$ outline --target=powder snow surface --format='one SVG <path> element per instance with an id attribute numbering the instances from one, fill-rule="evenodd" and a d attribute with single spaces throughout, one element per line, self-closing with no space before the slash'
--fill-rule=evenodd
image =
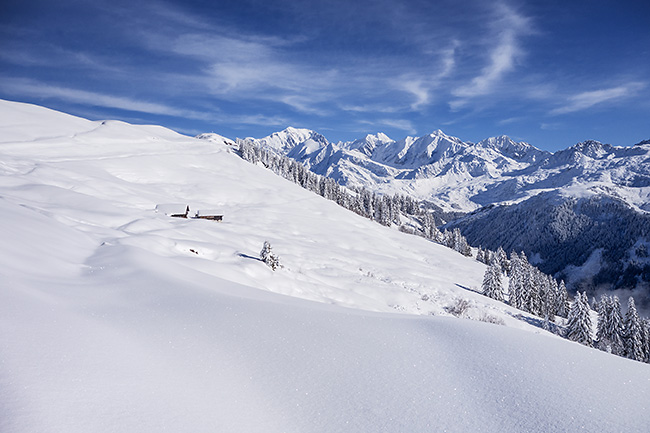
<path id="1" fill-rule="evenodd" d="M 485 267 L 444 247 L 372 223 L 238 158 L 229 145 L 192 139 L 158 127 L 87 121 L 26 104 L 0 101 L 0 128 L 0 421 L 0 432 L 9 432 L 520 432 L 645 432 L 650 430 L 650 367 L 571 343 L 537 329 L 535 319 L 477 294 Z M 156 204 L 183 203 L 194 209 L 220 209 L 224 222 L 171 218 L 155 211 Z M 507 327 L 449 317 L 446 308 L 462 297 L 471 303 L 465 317 L 478 318 L 490 315 L 503 321 Z M 264 241 L 269 240 L 284 267 L 274 272 L 256 259 Z"/>

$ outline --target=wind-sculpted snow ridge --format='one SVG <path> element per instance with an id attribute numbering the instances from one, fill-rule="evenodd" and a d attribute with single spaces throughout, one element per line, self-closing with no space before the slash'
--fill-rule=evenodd
<path id="1" fill-rule="evenodd" d="M 0 120 L 11 112 L 16 122 L 0 127 L 0 137 L 10 128 L 15 135 L 0 145 L 0 282 L 0 335 L 2 358 L 0 365 L 0 432 L 227 431 L 265 432 L 444 431 L 456 432 L 645 431 L 650 424 L 650 367 L 560 339 L 534 325 L 537 319 L 476 293 L 486 266 L 436 244 L 389 229 L 355 215 L 236 156 L 230 144 L 190 138 L 159 127 L 129 125 L 122 122 L 89 122 L 31 105 L 0 101 Z M 216 209 L 223 211 L 223 222 L 171 217 L 155 212 L 156 204 L 185 203 L 191 210 Z M 468 301 L 464 317 L 479 319 L 488 315 L 502 319 L 506 326 L 453 318 L 448 311 L 459 299 Z M 283 266 L 274 271 L 257 258 L 267 240 Z"/>

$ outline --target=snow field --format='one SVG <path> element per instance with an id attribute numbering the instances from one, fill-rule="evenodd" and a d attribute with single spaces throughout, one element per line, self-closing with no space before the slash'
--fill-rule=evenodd
<path id="1" fill-rule="evenodd" d="M 137 127 L 118 122 L 88 124 L 41 108 L 2 101 L 0 111 L 22 113 L 16 124 L 41 126 L 14 135 L 33 140 L 1 144 L 0 209 L 0 402 L 0 432 L 218 431 L 267 432 L 432 431 L 541 432 L 552 431 L 646 431 L 650 423 L 650 367 L 570 343 L 513 318 L 518 312 L 474 292 L 481 284 L 485 266 L 448 249 L 365 220 L 260 168 L 242 161 L 224 145 L 195 140 L 156 127 Z M 169 218 L 153 211 L 157 203 L 187 203 L 193 208 L 223 209 L 224 222 Z M 486 312 L 504 320 L 507 327 L 440 316 L 459 298 L 469 299 L 472 317 Z M 256 258 L 265 240 L 269 241 L 284 267 L 274 273 Z"/>

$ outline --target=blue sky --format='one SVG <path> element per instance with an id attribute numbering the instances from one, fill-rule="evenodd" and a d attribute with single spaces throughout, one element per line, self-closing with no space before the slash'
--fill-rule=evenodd
<path id="1" fill-rule="evenodd" d="M 650 3 L 637 1 L 444 1 L 328 0 L 324 1 L 222 0 L 157 1 L 3 0 L 0 6 L 0 98 L 34 103 L 93 119 L 119 119 L 134 123 L 157 123 L 188 134 L 213 131 L 229 137 L 262 136 L 289 126 L 313 128 L 332 141 L 350 140 L 381 131 L 396 139 L 409 135 L 423 135 L 438 129 L 472 142 L 502 133 L 553 152 L 589 138 L 624 146 L 650 137 Z"/>

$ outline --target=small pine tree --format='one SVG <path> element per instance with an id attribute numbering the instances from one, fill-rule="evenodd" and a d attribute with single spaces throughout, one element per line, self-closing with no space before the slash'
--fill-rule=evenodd
<path id="1" fill-rule="evenodd" d="M 269 242 L 265 241 L 262 249 L 260 252 L 260 259 L 268 266 L 275 271 L 279 266 L 280 268 L 279 258 L 273 253 L 272 248 Z"/>
<path id="2" fill-rule="evenodd" d="M 593 346 L 591 335 L 591 324 L 589 302 L 586 293 L 582 293 L 578 292 L 575 297 L 574 301 L 569 312 L 566 337 L 570 340 L 575 341 L 590 347 Z"/>
<path id="3" fill-rule="evenodd" d="M 499 301 L 503 301 L 503 292 L 500 267 L 497 263 L 493 262 L 493 263 L 489 265 L 485 272 L 482 286 L 482 290 L 485 295 L 491 298 Z"/>

